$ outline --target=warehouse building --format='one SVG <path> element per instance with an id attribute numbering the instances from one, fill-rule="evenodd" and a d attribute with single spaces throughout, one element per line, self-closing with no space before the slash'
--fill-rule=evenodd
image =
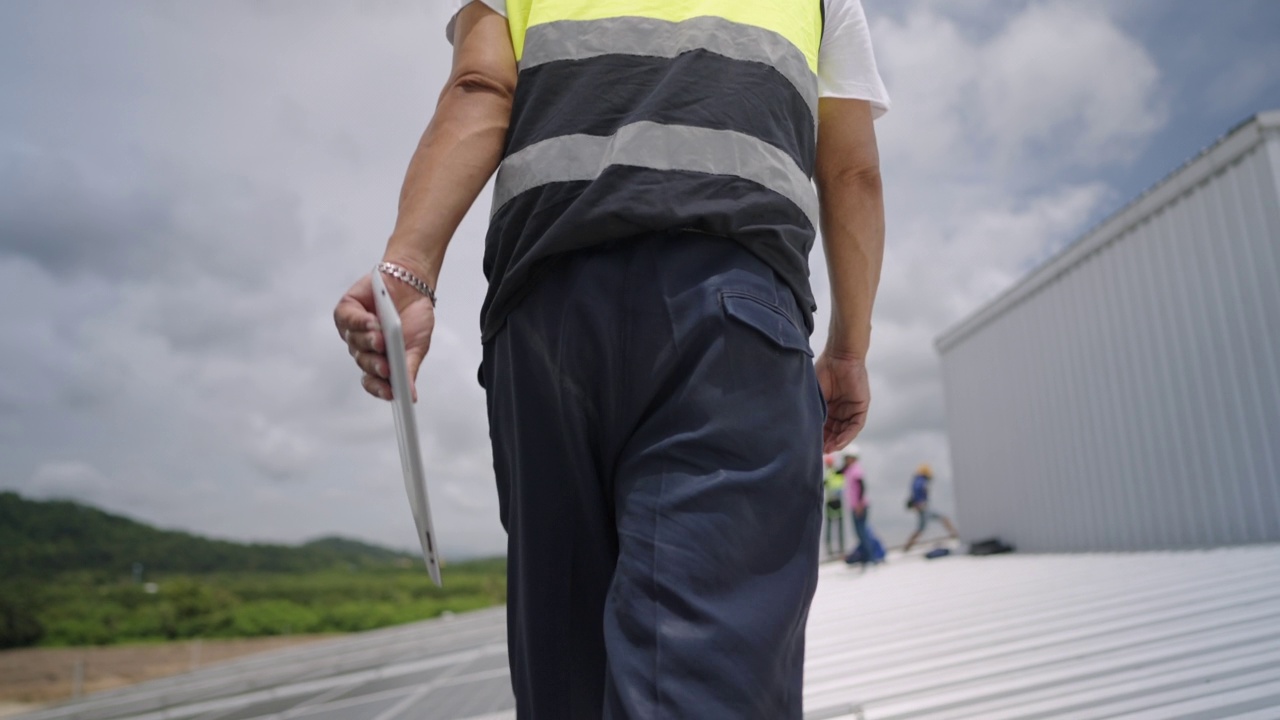
<path id="1" fill-rule="evenodd" d="M 1023 550 L 1042 552 L 1112 551 L 1193 548 L 1280 541 L 1280 110 L 1250 119 L 939 339 L 958 519 L 965 540 L 999 536 Z"/>

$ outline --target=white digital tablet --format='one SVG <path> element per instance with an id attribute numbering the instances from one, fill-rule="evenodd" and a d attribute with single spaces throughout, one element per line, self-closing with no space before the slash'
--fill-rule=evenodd
<path id="1" fill-rule="evenodd" d="M 404 336 L 398 312 L 388 292 L 380 272 L 375 268 L 372 274 L 376 313 L 384 335 L 386 352 L 388 358 L 393 398 L 391 402 L 405 486 L 426 565 L 431 578 L 438 587 L 442 587 L 436 541 L 434 533 L 419 444 L 411 386 L 407 370 Z"/>

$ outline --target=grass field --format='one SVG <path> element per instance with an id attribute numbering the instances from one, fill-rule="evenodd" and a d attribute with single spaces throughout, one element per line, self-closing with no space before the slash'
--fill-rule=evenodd
<path id="1" fill-rule="evenodd" d="M 0 649 L 0 683 L 0 717 L 13 710 L 14 704 L 66 699 L 78 688 L 85 693 L 116 687 L 326 635 L 362 631 L 493 606 L 506 602 L 505 558 L 452 563 L 443 569 L 444 588 L 434 587 L 417 553 L 393 550 L 333 535 L 294 546 L 214 540 L 177 530 L 166 530 L 73 501 L 28 499 L 11 492 L 0 492 Z"/>
<path id="2" fill-rule="evenodd" d="M 497 559 L 455 564 L 445 570 L 445 587 L 436 589 L 424 570 L 415 566 L 325 570 L 305 573 L 222 573 L 160 576 L 147 583 L 86 573 L 69 573 L 52 580 L 27 581 L 7 590 L 25 616 L 39 624 L 39 646 L 96 646 L 136 642 L 354 632 L 436 617 L 445 611 L 464 612 L 505 602 L 505 560 Z"/>
<path id="3" fill-rule="evenodd" d="M 284 647 L 336 634 L 366 630 L 436 617 L 445 611 L 462 612 L 505 603 L 505 559 L 463 562 L 444 568 L 444 588 L 435 588 L 425 571 L 415 563 L 297 573 L 221 573 L 159 576 L 143 583 L 85 572 L 67 573 L 52 579 L 20 581 L 3 593 L 37 623 L 42 633 L 36 647 L 0 651 L 0 717 L 30 708 L 27 704 L 66 700 L 77 690 L 77 664 L 80 668 L 79 692 L 90 693 L 182 672 L 253 653 Z"/>

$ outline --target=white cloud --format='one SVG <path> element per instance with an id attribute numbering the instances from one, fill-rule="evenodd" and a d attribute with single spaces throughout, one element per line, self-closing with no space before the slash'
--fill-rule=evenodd
<path id="1" fill-rule="evenodd" d="M 28 480 L 25 488 L 33 497 L 63 499 L 80 498 L 101 501 L 111 497 L 113 488 L 110 480 L 93 466 L 87 463 L 78 461 L 55 461 L 42 464 Z"/>
<path id="2" fill-rule="evenodd" d="M 1013 162 L 1026 162 L 1034 149 L 1065 164 L 1099 165 L 1132 158 L 1143 140 L 1163 123 L 1163 110 L 1154 99 L 1160 74 L 1147 50 L 1121 30 L 1110 17 L 1076 4 L 1060 0 L 1026 7 L 981 53 L 981 68 L 976 83 L 987 130 L 993 143 Z"/>
<path id="3" fill-rule="evenodd" d="M 873 35 L 879 66 L 886 79 L 896 109 L 877 126 L 885 170 L 889 173 L 915 174 L 924 171 L 949 175 L 963 173 L 980 154 L 973 145 L 975 86 L 981 67 L 981 52 L 963 36 L 958 25 L 943 14 L 931 9 L 919 9 L 909 13 L 904 22 L 873 18 Z"/>
<path id="4" fill-rule="evenodd" d="M 901 21 L 880 17 L 873 25 L 881 67 L 888 78 L 899 117 L 886 120 L 880 129 L 887 164 L 900 163 L 915 171 L 928 170 L 945 177 L 971 179 L 993 169 L 1033 178 L 1079 166 L 1092 167 L 1128 158 L 1164 120 L 1164 111 L 1156 96 L 1160 74 L 1146 48 L 1122 31 L 1114 19 L 1095 7 L 1059 1 L 1029 4 L 1008 17 L 993 10 L 990 16 L 1007 19 L 994 35 L 975 39 L 945 5 L 915 3 Z"/>
<path id="5" fill-rule="evenodd" d="M 260 416 L 254 416 L 250 422 L 248 443 L 250 458 L 256 467 L 273 479 L 282 480 L 296 478 L 310 468 L 316 459 L 318 447 L 313 439 L 294 429 L 270 422 Z"/>

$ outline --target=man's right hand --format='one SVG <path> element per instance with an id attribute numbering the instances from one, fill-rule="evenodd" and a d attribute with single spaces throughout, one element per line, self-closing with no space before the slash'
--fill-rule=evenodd
<path id="1" fill-rule="evenodd" d="M 335 324 L 357 366 L 364 372 L 361 382 L 367 393 L 385 400 L 392 399 L 385 339 L 377 320 L 371 277 L 366 274 L 346 292 L 334 310 Z M 398 281 L 388 278 L 386 282 L 390 295 L 399 312 L 405 341 L 408 374 L 411 384 L 415 383 L 418 370 L 428 351 L 434 326 L 434 307 L 428 298 Z M 413 391 L 413 400 L 417 399 L 416 384 Z"/>
<path id="2" fill-rule="evenodd" d="M 815 368 L 823 396 L 827 403 L 827 418 L 824 427 L 823 453 L 835 452 L 853 441 L 864 427 L 870 403 L 870 390 L 868 374 L 863 360 L 826 351 L 817 360 Z"/>

